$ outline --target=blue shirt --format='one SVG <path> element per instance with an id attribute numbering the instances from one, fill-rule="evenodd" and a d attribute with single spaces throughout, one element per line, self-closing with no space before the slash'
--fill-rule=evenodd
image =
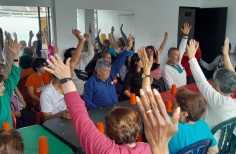
<path id="1" fill-rule="evenodd" d="M 86 83 L 84 89 L 83 99 L 84 99 L 87 109 L 97 109 L 101 107 L 105 107 L 116 103 L 118 102 L 118 100 L 116 92 L 115 87 L 113 84 L 113 80 L 121 68 L 124 64 L 127 56 L 129 53 L 129 52 L 125 50 L 124 52 L 119 55 L 117 59 L 113 64 L 110 72 L 110 76 L 108 78 L 105 82 L 99 79 L 97 75 L 98 74 L 95 74 L 91 77 L 89 79 Z"/>
<path id="2" fill-rule="evenodd" d="M 194 125 L 192 125 L 188 123 L 178 123 L 178 131 L 171 139 L 168 145 L 170 154 L 175 154 L 179 152 L 181 150 L 192 144 L 193 144 L 201 140 L 208 139 L 212 139 L 213 141 L 211 147 L 216 146 L 217 144 L 217 142 L 215 138 L 211 132 L 209 127 L 207 123 L 206 122 L 202 120 L 197 120 Z"/>
<path id="3" fill-rule="evenodd" d="M 41 40 L 38 39 L 37 42 L 36 53 L 38 57 L 41 57 L 42 44 Z"/>

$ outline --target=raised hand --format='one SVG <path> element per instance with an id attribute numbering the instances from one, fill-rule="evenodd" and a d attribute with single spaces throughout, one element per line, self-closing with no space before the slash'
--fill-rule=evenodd
<path id="1" fill-rule="evenodd" d="M 113 25 L 111 28 L 111 33 L 112 35 L 115 30 Z"/>
<path id="2" fill-rule="evenodd" d="M 53 46 L 53 48 L 54 54 L 58 54 L 59 52 L 59 47 L 57 46 Z"/>
<path id="3" fill-rule="evenodd" d="M 228 55 L 229 53 L 229 38 L 226 38 L 224 42 L 224 45 L 222 54 L 224 55 Z"/>
<path id="4" fill-rule="evenodd" d="M 156 57 L 159 57 L 161 53 L 160 51 L 161 50 L 156 47 L 154 47 L 154 48 L 156 52 L 155 53 Z"/>
<path id="5" fill-rule="evenodd" d="M 192 26 L 188 25 L 190 24 L 186 22 L 185 24 L 184 22 L 184 26 L 185 27 L 181 28 L 181 30 L 183 34 L 188 35 Z"/>
<path id="6" fill-rule="evenodd" d="M 40 30 L 36 35 L 37 38 L 40 39 L 41 39 L 41 38 L 43 34 Z"/>
<path id="7" fill-rule="evenodd" d="M 52 62 L 48 59 L 47 60 L 48 65 L 49 63 L 50 68 L 46 67 L 44 67 L 44 69 L 52 74 L 54 74 L 58 79 L 71 78 L 70 63 L 71 58 L 68 58 L 66 62 L 66 64 L 64 64 L 62 60 L 58 54 L 56 54 L 54 59 L 53 55 L 51 58 Z"/>
<path id="8" fill-rule="evenodd" d="M 123 23 L 120 28 L 121 33 L 123 30 Z"/>
<path id="9" fill-rule="evenodd" d="M 131 50 L 130 49 L 132 48 L 134 40 L 135 40 L 133 35 L 130 34 L 128 38 L 127 49 Z"/>
<path id="10" fill-rule="evenodd" d="M 165 32 L 164 37 L 166 39 L 168 39 L 168 32 Z"/>
<path id="11" fill-rule="evenodd" d="M 143 64 L 143 69 L 145 74 L 148 73 L 150 73 L 151 68 L 153 64 L 153 56 L 149 56 L 151 57 L 149 59 L 146 53 L 145 48 L 140 48 L 138 51 L 138 55 L 141 60 Z"/>
<path id="12" fill-rule="evenodd" d="M 80 31 L 76 29 L 72 29 L 72 34 L 76 37 L 81 41 L 85 40 L 84 39 L 81 35 L 80 33 L 82 33 Z"/>
<path id="13" fill-rule="evenodd" d="M 16 57 L 18 54 L 18 58 L 19 56 L 20 46 L 17 41 L 16 39 L 13 41 L 9 41 L 9 45 L 8 49 L 10 49 L 14 54 Z"/>
<path id="14" fill-rule="evenodd" d="M 15 40 L 17 40 L 17 36 L 16 32 L 13 32 L 14 41 Z"/>
<path id="15" fill-rule="evenodd" d="M 29 37 L 32 38 L 34 37 L 34 35 L 32 31 L 29 32 Z"/>
<path id="16" fill-rule="evenodd" d="M 196 46 L 195 40 L 191 39 L 189 42 L 189 45 L 187 45 L 187 55 L 189 58 L 190 59 L 195 58 L 195 55 L 198 48 L 198 46 Z"/>
<path id="17" fill-rule="evenodd" d="M 91 34 L 92 33 L 91 24 L 90 22 L 89 30 L 89 34 Z"/>
<path id="18" fill-rule="evenodd" d="M 45 28 L 44 29 L 44 33 L 45 37 L 48 37 L 48 31 L 47 27 Z"/>
<path id="19" fill-rule="evenodd" d="M 87 41 L 89 45 L 90 43 L 91 45 L 91 39 L 90 35 L 85 33 L 83 36 Z"/>
<path id="20" fill-rule="evenodd" d="M 7 40 L 9 40 L 11 38 L 11 34 L 9 32 L 5 31 L 5 33 L 4 33 Z"/>
<path id="21" fill-rule="evenodd" d="M 153 91 L 148 87 L 144 90 L 141 89 L 140 92 L 141 99 L 138 97 L 136 97 L 137 103 L 137 105 L 140 111 L 143 118 L 145 134 L 152 151 L 152 153 L 168 153 L 168 144 L 173 135 L 178 131 L 178 125 L 180 110 L 179 106 L 173 113 L 173 116 L 171 120 L 166 111 L 165 105 L 158 91 L 154 89 Z"/>
<path id="22" fill-rule="evenodd" d="M 98 31 L 98 36 L 100 34 L 101 30 L 100 28 Z"/>

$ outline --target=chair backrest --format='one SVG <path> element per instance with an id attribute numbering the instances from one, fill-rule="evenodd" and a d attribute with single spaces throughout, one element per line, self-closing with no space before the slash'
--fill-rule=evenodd
<path id="1" fill-rule="evenodd" d="M 212 139 L 204 139 L 206 140 L 202 140 L 195 143 L 185 148 L 178 152 L 178 154 L 205 154 L 209 151 L 208 150 L 212 143 Z"/>
<path id="2" fill-rule="evenodd" d="M 14 112 L 15 111 L 11 111 L 11 115 L 12 119 L 13 127 L 15 130 L 17 128 L 16 123 L 16 118 Z"/>
<path id="3" fill-rule="evenodd" d="M 235 117 L 233 118 L 232 118 L 226 121 L 221 123 L 216 126 L 211 130 L 212 134 L 214 134 L 219 131 L 221 131 L 220 136 L 218 143 L 219 153 L 217 154 L 225 154 L 227 152 L 229 143 L 230 143 L 231 138 L 233 134 L 233 132 L 236 126 L 236 117 Z"/>

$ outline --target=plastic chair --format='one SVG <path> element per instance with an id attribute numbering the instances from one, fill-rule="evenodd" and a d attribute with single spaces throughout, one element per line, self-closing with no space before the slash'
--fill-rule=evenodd
<path id="1" fill-rule="evenodd" d="M 226 121 L 219 124 L 211 130 L 212 134 L 214 134 L 218 131 L 221 131 L 220 137 L 218 143 L 219 153 L 217 154 L 223 154 L 227 153 L 228 149 L 229 151 L 229 146 L 231 142 L 231 140 L 233 133 L 234 130 L 236 125 L 236 117 L 232 118 Z"/>
<path id="2" fill-rule="evenodd" d="M 14 112 L 15 111 L 11 111 L 11 115 L 12 119 L 13 127 L 15 130 L 17 128 L 16 119 Z"/>
<path id="3" fill-rule="evenodd" d="M 178 152 L 178 154 L 205 154 L 209 151 L 208 150 L 212 143 L 212 139 L 204 139 L 206 140 L 202 140 L 195 143 L 189 146 Z"/>

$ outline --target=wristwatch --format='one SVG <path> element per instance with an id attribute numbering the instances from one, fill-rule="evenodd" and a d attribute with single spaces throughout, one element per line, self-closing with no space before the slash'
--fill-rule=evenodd
<path id="1" fill-rule="evenodd" d="M 60 82 L 62 84 L 66 83 L 67 82 L 72 80 L 72 78 L 63 78 L 65 79 L 61 79 Z"/>
<path id="2" fill-rule="evenodd" d="M 142 78 L 148 77 L 152 77 L 150 75 L 142 74 Z"/>

